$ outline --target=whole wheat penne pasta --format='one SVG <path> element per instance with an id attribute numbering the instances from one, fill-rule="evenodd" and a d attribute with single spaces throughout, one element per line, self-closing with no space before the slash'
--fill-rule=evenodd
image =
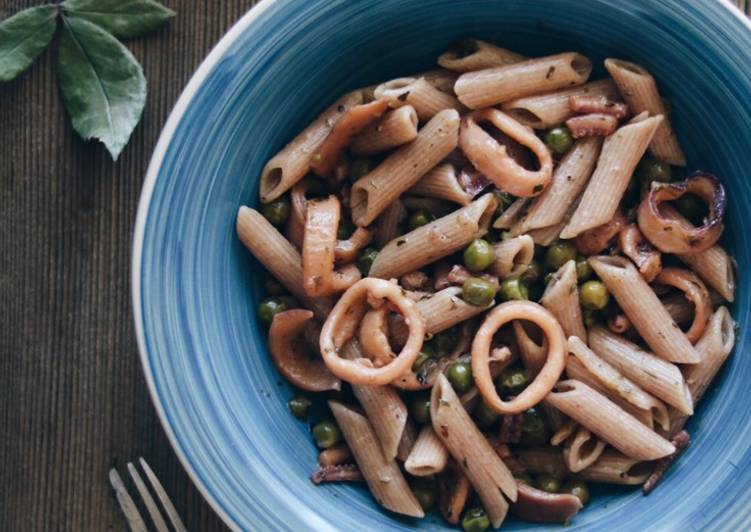
<path id="1" fill-rule="evenodd" d="M 448 451 L 442 442 L 435 433 L 432 426 L 426 425 L 422 429 L 405 463 L 405 468 L 407 472 L 414 476 L 427 476 L 439 473 L 445 468 L 448 461 L 449 455 Z"/>
<path id="2" fill-rule="evenodd" d="M 522 322 L 515 320 L 512 323 L 516 341 L 519 351 L 520 357 L 524 366 L 536 375 L 544 365 L 547 357 L 547 345 L 544 337 L 542 343 L 538 343 L 531 338 Z"/>
<path id="3" fill-rule="evenodd" d="M 664 404 L 660 408 L 646 410 L 638 408 L 616 393 L 612 390 L 608 389 L 601 381 L 588 370 L 580 360 L 573 356 L 568 356 L 566 368 L 567 378 L 581 381 L 605 396 L 651 429 L 655 428 L 655 417 L 658 417 L 658 424 L 664 429 L 669 426 L 669 416 L 667 408 Z"/>
<path id="4" fill-rule="evenodd" d="M 683 262 L 710 286 L 716 290 L 725 300 L 730 302 L 734 301 L 734 294 L 736 285 L 735 274 L 735 262 L 720 245 L 715 245 L 707 249 L 698 253 L 690 254 L 677 254 L 677 257 Z"/>
<path id="5" fill-rule="evenodd" d="M 409 193 L 443 199 L 457 203 L 464 206 L 468 205 L 472 200 L 472 195 L 465 190 L 459 182 L 456 169 L 452 163 L 444 162 L 435 167 L 419 180 L 409 191 Z"/>
<path id="6" fill-rule="evenodd" d="M 459 76 L 459 73 L 454 71 L 442 68 L 430 70 L 421 72 L 407 77 L 423 78 L 434 87 L 442 91 L 454 95 L 454 85 Z"/>
<path id="7" fill-rule="evenodd" d="M 329 401 L 329 405 L 333 413 L 345 439 L 371 492 L 378 503 L 384 507 L 394 512 L 413 517 L 424 517 L 424 512 L 408 485 L 397 464 L 393 459 L 389 460 L 385 458 L 377 442 L 373 427 L 366 417 L 346 406 L 335 401 Z"/>
<path id="8" fill-rule="evenodd" d="M 434 430 L 469 480 L 479 497 L 489 517 L 493 527 L 498 528 L 505 518 L 508 508 L 506 497 L 515 502 L 517 495 L 516 483 L 510 471 L 469 416 L 445 376 L 440 375 L 434 385 L 431 396 L 431 419 Z"/>
<path id="9" fill-rule="evenodd" d="M 520 449 L 517 454 L 519 462 L 530 472 L 534 474 L 547 474 L 556 478 L 564 478 L 569 472 L 560 449 L 540 447 L 531 449 Z"/>
<path id="10" fill-rule="evenodd" d="M 383 152 L 412 141 L 418 136 L 418 117 L 414 108 L 410 105 L 404 105 L 387 113 L 353 138 L 349 148 L 354 155 L 371 155 Z"/>
<path id="11" fill-rule="evenodd" d="M 451 45 L 444 53 L 439 56 L 437 61 L 439 65 L 447 69 L 458 72 L 470 72 L 524 61 L 527 57 L 478 39 L 464 39 Z"/>
<path id="12" fill-rule="evenodd" d="M 531 236 L 523 235 L 504 240 L 494 245 L 495 260 L 489 269 L 494 274 L 502 278 L 511 275 L 518 275 L 526 271 L 534 256 L 534 242 Z"/>
<path id="13" fill-rule="evenodd" d="M 605 139 L 596 167 L 577 207 L 568 224 L 561 233 L 561 238 L 572 238 L 588 229 L 602 225 L 613 218 L 638 162 L 644 153 L 658 126 L 663 119 L 661 115 L 630 122 Z"/>
<path id="14" fill-rule="evenodd" d="M 262 215 L 258 211 L 242 205 L 237 213 L 236 228 L 238 236 L 243 244 L 270 273 L 308 308 L 312 310 L 320 318 L 325 318 L 332 308 L 332 301 L 329 297 L 308 298 L 303 289 L 303 278 L 302 257 L 295 247 Z"/>
<path id="15" fill-rule="evenodd" d="M 548 246 L 558 239 L 562 230 L 567 222 L 565 219 L 563 221 L 555 225 L 536 229 L 533 229 L 526 232 L 533 240 L 535 244 L 543 246 Z M 516 232 L 512 228 L 512 233 Z"/>
<path id="16" fill-rule="evenodd" d="M 650 73 L 640 65 L 618 59 L 609 58 L 605 60 L 605 66 L 632 112 L 639 113 L 646 111 L 652 116 L 664 115 L 665 119 L 659 126 L 649 146 L 650 152 L 658 159 L 673 165 L 686 166 L 686 160 L 668 118 L 667 110 L 659 93 L 654 79 Z"/>
<path id="17" fill-rule="evenodd" d="M 598 137 L 588 137 L 576 141 L 559 163 L 554 172 L 551 183 L 538 197 L 534 199 L 513 231 L 519 234 L 527 233 L 529 230 L 550 227 L 562 222 L 586 186 L 594 170 L 602 145 L 602 139 Z"/>
<path id="18" fill-rule="evenodd" d="M 553 91 L 565 87 L 569 87 L 585 83 L 591 72 L 592 66 L 590 61 L 583 55 L 573 52 L 559 54 L 462 74 L 455 83 L 454 89 L 460 101 L 467 106 L 473 109 L 485 107 L 530 95 Z"/>
<path id="19" fill-rule="evenodd" d="M 575 336 L 586 342 L 586 331 L 583 321 L 577 285 L 577 275 L 575 261 L 570 260 L 555 272 L 552 278 L 548 283 L 539 302 L 554 315 L 559 322 L 566 336 Z"/>
<path id="20" fill-rule="evenodd" d="M 376 98 L 385 98 L 393 109 L 406 105 L 412 106 L 415 110 L 420 121 L 425 122 L 441 111 L 447 109 L 461 110 L 461 104 L 455 97 L 436 88 L 423 78 L 399 78 L 383 83 L 377 87 L 374 93 Z"/>
<path id="21" fill-rule="evenodd" d="M 576 422 L 570 419 L 566 418 L 559 428 L 554 433 L 550 440 L 550 445 L 557 446 L 563 443 L 578 430 L 579 426 Z M 546 403 L 541 403 L 541 405 L 546 405 L 548 410 L 548 411 L 561 413 L 560 412 Z M 560 417 L 563 418 L 562 414 Z"/>
<path id="22" fill-rule="evenodd" d="M 505 210 L 498 217 L 493 224 L 493 228 L 500 229 L 511 229 L 524 215 L 527 207 L 530 201 L 530 198 L 518 198 Z"/>
<path id="23" fill-rule="evenodd" d="M 622 453 L 612 450 L 605 450 L 600 456 L 597 461 L 577 474 L 577 477 L 588 482 L 629 485 L 639 485 L 644 483 L 651 473 L 653 469 L 653 464 L 649 462 L 640 461 L 624 455 Z"/>
<path id="24" fill-rule="evenodd" d="M 688 415 L 693 414 L 693 405 L 690 392 L 680 371 L 677 366 L 660 358 L 618 335 L 612 333 L 606 329 L 600 326 L 589 329 L 588 339 L 590 348 L 604 360 L 612 365 L 622 374 L 633 381 L 644 390 Z"/>
<path id="25" fill-rule="evenodd" d="M 544 400 L 591 431 L 600 438 L 628 456 L 642 460 L 652 460 L 666 456 L 674 452 L 675 448 L 672 444 L 647 427 L 607 398 L 582 382 L 574 380 L 560 381 L 555 389 Z"/>
<path id="26" fill-rule="evenodd" d="M 701 362 L 683 367 L 683 374 L 695 405 L 699 402 L 710 384 L 717 374 L 732 350 L 735 343 L 735 325 L 731 316 L 726 307 L 721 307 L 711 316 L 703 335 L 697 343 L 695 347 L 701 356 Z M 671 433 L 675 434 L 681 430 L 687 419 L 686 415 L 674 410 L 671 414 Z"/>
<path id="27" fill-rule="evenodd" d="M 403 433 L 397 449 L 397 459 L 403 462 L 407 459 L 417 440 L 418 433 L 413 423 L 408 419 L 405 425 Z"/>
<path id="28" fill-rule="evenodd" d="M 323 142 L 340 116 L 344 114 L 349 108 L 362 103 L 363 99 L 361 91 L 354 91 L 343 96 L 328 108 L 312 123 L 288 144 L 277 154 L 269 160 L 262 170 L 260 181 L 260 198 L 262 202 L 268 203 L 279 197 L 304 177 L 310 168 L 311 158 Z"/>
<path id="29" fill-rule="evenodd" d="M 496 206 L 496 202 L 492 194 L 486 194 L 467 206 L 418 228 L 391 241 L 382 249 L 373 263 L 370 272 L 370 276 L 388 279 L 400 276 L 419 269 L 424 266 L 463 248 L 473 240 L 485 234 Z"/>
<path id="30" fill-rule="evenodd" d="M 573 473 L 581 471 L 596 461 L 605 449 L 606 445 L 603 441 L 595 437 L 590 431 L 585 428 L 580 426 L 570 439 L 565 442 L 563 450 L 563 456 L 569 470 Z"/>
<path id="31" fill-rule="evenodd" d="M 589 257 L 588 262 L 613 295 L 621 308 L 639 333 L 655 354 L 668 361 L 682 363 L 695 363 L 699 361 L 698 355 L 686 336 L 669 315 L 652 289 L 646 282 L 632 263 L 623 257 L 607 256 Z"/>
<path id="32" fill-rule="evenodd" d="M 350 200 L 353 219 L 359 226 L 368 226 L 392 202 L 413 185 L 458 145 L 459 115 L 454 109 L 439 112 L 420 130 L 415 140 L 401 147 L 373 170 L 356 181 L 352 187 Z"/>
<path id="33" fill-rule="evenodd" d="M 407 210 L 400 199 L 395 199 L 381 214 L 376 221 L 375 226 L 375 240 L 379 247 L 383 247 L 390 241 L 400 234 L 400 225 L 407 215 Z"/>
<path id="34" fill-rule="evenodd" d="M 591 82 L 569 89 L 515 99 L 504 103 L 502 109 L 520 122 L 535 129 L 549 129 L 562 123 L 575 114 L 569 103 L 571 97 L 584 95 L 593 96 L 603 96 L 613 101 L 620 101 L 620 95 L 613 81 L 608 79 Z"/>

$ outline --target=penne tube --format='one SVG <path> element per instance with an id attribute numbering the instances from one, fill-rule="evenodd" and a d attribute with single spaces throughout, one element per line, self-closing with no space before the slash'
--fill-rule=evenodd
<path id="1" fill-rule="evenodd" d="M 736 284 L 735 275 L 736 266 L 734 261 L 720 245 L 715 245 L 703 251 L 692 254 L 677 254 L 677 257 L 683 262 L 711 287 L 715 289 L 726 301 L 733 302 Z"/>
<path id="2" fill-rule="evenodd" d="M 553 91 L 565 87 L 569 87 L 585 83 L 591 72 L 592 66 L 590 61 L 583 55 L 573 52 L 559 54 L 462 74 L 455 83 L 454 90 L 461 102 L 468 107 L 475 109 L 489 106 L 530 95 Z"/>
<path id="3" fill-rule="evenodd" d="M 563 452 L 563 457 L 568 469 L 573 473 L 579 472 L 592 464 L 600 457 L 606 446 L 604 442 L 594 436 L 590 431 L 583 427 L 579 427 L 573 435 L 564 445 Z"/>
<path id="4" fill-rule="evenodd" d="M 399 148 L 376 168 L 356 181 L 352 187 L 350 199 L 353 221 L 360 226 L 367 226 L 395 200 L 452 151 L 458 144 L 459 114 L 454 110 L 446 110 L 438 113 L 420 130 L 415 140 Z"/>
<path id="5" fill-rule="evenodd" d="M 493 228 L 500 229 L 511 229 L 524 215 L 526 211 L 526 208 L 530 201 L 530 198 L 518 198 L 505 210 L 498 217 L 493 224 Z"/>
<path id="6" fill-rule="evenodd" d="M 508 468 L 476 426 L 462 405 L 458 397 L 445 376 L 439 375 L 431 394 L 431 419 L 434 430 L 469 480 L 480 499 L 493 527 L 498 528 L 505 518 L 509 505 L 505 497 L 515 502 L 517 495 L 517 488 L 515 480 Z"/>
<path id="7" fill-rule="evenodd" d="M 562 230 L 566 223 L 565 219 L 564 221 L 558 224 L 551 226 L 537 229 L 533 229 L 526 232 L 533 240 L 535 244 L 543 246 L 548 246 L 558 239 Z M 512 234 L 514 231 L 512 228 Z"/>
<path id="8" fill-rule="evenodd" d="M 637 345 L 613 333 L 602 327 L 594 327 L 589 330 L 588 340 L 590 348 L 604 360 L 612 365 L 622 374 L 637 384 L 642 389 L 689 416 L 693 413 L 693 404 L 690 392 L 678 367 L 644 350 Z"/>
<path id="9" fill-rule="evenodd" d="M 458 72 L 470 72 L 524 61 L 527 57 L 478 39 L 464 39 L 453 44 L 442 54 L 437 59 L 438 64 L 447 69 Z"/>
<path id="10" fill-rule="evenodd" d="M 358 413 L 354 410 L 336 401 L 329 401 L 329 405 L 346 441 L 371 492 L 377 502 L 385 508 L 394 512 L 413 517 L 424 517 L 424 512 L 408 485 L 397 464 L 393 459 L 387 460 L 384 456 L 374 434 L 373 427 L 366 417 Z"/>
<path id="11" fill-rule="evenodd" d="M 644 153 L 657 128 L 663 119 L 661 115 L 630 122 L 605 139 L 595 169 L 578 205 L 568 224 L 561 233 L 561 238 L 572 238 L 589 229 L 605 224 L 613 218 L 639 161 Z"/>
<path id="12" fill-rule="evenodd" d="M 544 190 L 540 196 L 534 199 L 524 215 L 512 231 L 518 234 L 524 234 L 531 230 L 550 227 L 563 222 L 571 208 L 579 197 L 586 186 L 594 170 L 602 145 L 602 139 L 598 137 L 588 137 L 575 142 L 558 164 L 553 174 L 551 184 Z"/>
<path id="13" fill-rule="evenodd" d="M 732 350 L 735 343 L 735 325 L 729 312 L 726 307 L 721 307 L 711 316 L 703 335 L 695 346 L 701 357 L 700 363 L 683 367 L 683 374 L 694 404 L 698 403 L 726 360 Z M 675 434 L 682 429 L 687 419 L 686 415 L 674 410 L 671 414 L 671 434 Z"/>
<path id="14" fill-rule="evenodd" d="M 644 483 L 652 472 L 653 468 L 653 463 L 641 461 L 625 456 L 617 451 L 609 450 L 605 450 L 598 459 L 598 460 L 588 467 L 577 473 L 577 477 L 583 480 L 594 483 L 620 484 L 625 485 L 640 485 Z"/>
<path id="15" fill-rule="evenodd" d="M 570 419 L 566 418 L 564 422 L 559 427 L 552 436 L 549 443 L 553 446 L 557 446 L 563 443 L 578 430 L 579 426 L 577 423 Z M 557 412 L 562 419 L 563 417 L 559 411 L 551 407 L 545 403 L 541 403 L 541 405 L 546 405 L 549 412 Z M 569 377 L 570 378 L 576 378 L 574 377 Z"/>
<path id="16" fill-rule="evenodd" d="M 415 109 L 408 104 L 388 112 L 374 123 L 370 125 L 352 139 L 349 149 L 354 155 L 372 155 L 384 152 L 412 141 L 418 136 L 418 118 Z"/>
<path id="17" fill-rule="evenodd" d="M 531 236 L 523 235 L 504 240 L 494 245 L 494 251 L 495 259 L 493 263 L 489 268 L 490 272 L 502 278 L 512 275 L 518 275 L 527 270 L 534 256 L 534 242 Z"/>
<path id="18" fill-rule="evenodd" d="M 541 344 L 537 343 L 531 338 L 522 322 L 515 320 L 512 323 L 516 341 L 519 351 L 520 357 L 524 366 L 536 375 L 544 365 L 547 358 L 547 345 L 544 337 Z"/>
<path id="19" fill-rule="evenodd" d="M 260 181 L 260 198 L 263 203 L 268 203 L 279 197 L 290 189 L 306 175 L 310 168 L 311 159 L 328 135 L 336 122 L 347 110 L 354 106 L 363 103 L 362 91 L 354 91 L 343 96 L 328 108 L 312 123 L 288 144 L 277 154 L 269 160 L 262 170 Z"/>
<path id="20" fill-rule="evenodd" d="M 378 246 L 382 247 L 395 238 L 400 234 L 400 229 L 401 222 L 407 217 L 407 210 L 400 199 L 395 199 L 381 214 L 376 221 L 375 236 L 375 240 Z"/>
<path id="21" fill-rule="evenodd" d="M 238 211 L 236 223 L 236 231 L 242 243 L 267 270 L 308 308 L 312 310 L 320 318 L 326 318 L 332 307 L 332 300 L 328 297 L 309 298 L 303 290 L 303 278 L 302 257 L 295 247 L 262 215 L 258 211 L 242 205 Z"/>
<path id="22" fill-rule="evenodd" d="M 370 276 L 387 279 L 400 276 L 413 271 L 462 249 L 474 239 L 485 234 L 497 204 L 492 194 L 486 194 L 469 205 L 420 227 L 389 242 L 380 252 L 371 267 Z"/>
<path id="23" fill-rule="evenodd" d="M 425 122 L 441 111 L 449 109 L 461 110 L 461 104 L 455 97 L 436 88 L 423 78 L 407 78 L 394 79 L 381 84 L 375 89 L 374 94 L 376 98 L 387 100 L 391 108 L 397 108 L 407 105 L 414 108 L 420 121 Z"/>
<path id="24" fill-rule="evenodd" d="M 409 193 L 419 195 L 443 199 L 457 203 L 463 206 L 467 205 L 473 200 L 472 195 L 465 190 L 459 182 L 456 169 L 452 163 L 444 162 L 435 167 L 424 176 L 409 191 Z"/>
<path id="25" fill-rule="evenodd" d="M 408 457 L 405 462 L 405 470 L 413 476 L 427 476 L 439 473 L 446 467 L 449 455 L 448 451 L 436 434 L 430 425 L 423 427 Z"/>
<path id="26" fill-rule="evenodd" d="M 684 333 L 669 315 L 652 289 L 646 282 L 632 263 L 627 258 L 601 255 L 588 258 L 588 262 L 607 287 L 642 338 L 658 356 L 671 362 L 684 363 L 695 363 L 699 361 L 698 355 Z"/>
<path id="27" fill-rule="evenodd" d="M 620 96 L 616 86 L 611 79 L 605 79 L 592 82 L 569 89 L 515 99 L 504 103 L 502 109 L 521 123 L 535 129 L 548 129 L 561 124 L 575 114 L 569 103 L 572 96 L 601 96 L 613 101 L 620 101 Z"/>
<path id="28" fill-rule="evenodd" d="M 523 465 L 525 469 L 534 474 L 546 474 L 558 478 L 563 478 L 567 476 L 569 472 L 560 450 L 554 448 L 544 447 L 530 449 L 520 449 L 517 454 L 519 462 Z"/>
<path id="29" fill-rule="evenodd" d="M 577 275 L 575 261 L 570 260 L 555 272 L 552 278 L 548 283 L 540 300 L 540 304 L 550 311 L 559 322 L 566 336 L 575 336 L 586 342 L 586 331 L 583 321 L 577 285 Z"/>
<path id="30" fill-rule="evenodd" d="M 459 76 L 457 72 L 442 68 L 441 68 L 421 72 L 408 77 L 423 78 L 434 87 L 442 91 L 454 95 L 454 85 Z"/>
<path id="31" fill-rule="evenodd" d="M 405 425 L 404 430 L 397 449 L 397 459 L 403 462 L 407 459 L 417 440 L 418 434 L 412 422 L 408 419 Z"/>
<path id="32" fill-rule="evenodd" d="M 604 396 L 580 381 L 568 380 L 559 382 L 553 391 L 544 400 L 626 455 L 639 460 L 653 460 L 669 455 L 675 451 L 675 447 L 668 441 L 647 427 Z"/>
<path id="33" fill-rule="evenodd" d="M 650 152 L 659 160 L 678 166 L 686 166 L 686 161 L 675 134 L 670 124 L 666 107 L 659 93 L 654 79 L 648 71 L 638 64 L 617 59 L 610 58 L 605 60 L 605 66 L 632 112 L 636 114 L 646 111 L 652 116 L 663 115 L 665 118 L 658 128 L 649 146 Z"/>

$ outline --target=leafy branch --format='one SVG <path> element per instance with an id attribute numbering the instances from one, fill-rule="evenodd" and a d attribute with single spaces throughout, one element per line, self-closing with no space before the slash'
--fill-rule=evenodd
<path id="1" fill-rule="evenodd" d="M 66 0 L 60 4 L 49 4 L 26 9 L 0 23 L 0 82 L 9 82 L 24 72 L 49 45 L 59 30 L 60 38 L 57 54 L 57 74 L 63 101 L 73 127 L 84 140 L 97 139 L 103 143 L 115 161 L 139 122 L 146 102 L 147 87 L 142 68 L 130 51 L 119 41 L 139 37 L 154 30 L 176 14 L 154 0 Z"/>

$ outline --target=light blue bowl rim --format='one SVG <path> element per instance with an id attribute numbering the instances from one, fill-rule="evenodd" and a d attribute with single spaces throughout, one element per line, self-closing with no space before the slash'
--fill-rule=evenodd
<path id="1" fill-rule="evenodd" d="M 139 200 L 133 236 L 131 285 L 133 312 L 137 342 L 143 369 L 149 391 L 159 418 L 168 438 L 180 461 L 194 484 L 205 499 L 227 526 L 234 530 L 241 530 L 239 526 L 229 515 L 201 480 L 180 444 L 168 419 L 156 387 L 156 383 L 150 365 L 144 330 L 142 307 L 141 280 L 143 246 L 147 220 L 153 192 L 164 158 L 178 125 L 200 87 L 226 52 L 240 35 L 269 8 L 278 0 L 262 0 L 237 21 L 215 46 L 197 69 L 178 99 L 165 124 L 149 164 Z M 728 0 L 717 0 L 719 4 L 751 31 L 751 21 L 734 5 Z"/>

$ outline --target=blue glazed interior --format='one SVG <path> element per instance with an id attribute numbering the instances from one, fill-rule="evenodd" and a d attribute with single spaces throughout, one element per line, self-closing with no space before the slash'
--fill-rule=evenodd
<path id="1" fill-rule="evenodd" d="M 601 65 L 602 57 L 617 56 L 640 62 L 652 71 L 673 103 L 674 121 L 691 167 L 708 170 L 725 179 L 730 201 L 725 242 L 737 258 L 741 274 L 747 271 L 749 248 L 743 235 L 751 224 L 748 219 L 751 109 L 751 33 L 727 6 L 711 1 L 662 0 L 620 1 L 425 0 L 277 1 L 251 21 L 210 71 L 177 126 L 161 165 L 148 209 L 140 261 L 145 368 L 174 439 L 202 487 L 237 527 L 256 530 L 443 528 L 440 519 L 417 521 L 398 518 L 379 509 L 363 488 L 337 485 L 313 486 L 308 478 L 317 456 L 305 424 L 292 419 L 285 407 L 291 391 L 276 373 L 266 353 L 264 335 L 255 321 L 254 308 L 262 295 L 261 270 L 234 236 L 234 218 L 240 204 L 256 204 L 258 176 L 265 161 L 339 94 L 351 88 L 433 67 L 435 58 L 455 37 L 472 36 L 487 39 L 531 55 L 579 49 Z M 742 275 L 733 314 L 740 325 L 740 340 L 735 352 L 689 425 L 694 443 L 652 496 L 644 498 L 637 489 L 606 488 L 575 520 L 571 529 L 641 530 L 744 529 L 751 527 L 751 507 L 745 497 L 751 490 L 751 403 L 747 391 L 751 376 L 748 357 L 749 283 Z M 535 525 L 510 521 L 508 530 L 535 529 Z"/>

